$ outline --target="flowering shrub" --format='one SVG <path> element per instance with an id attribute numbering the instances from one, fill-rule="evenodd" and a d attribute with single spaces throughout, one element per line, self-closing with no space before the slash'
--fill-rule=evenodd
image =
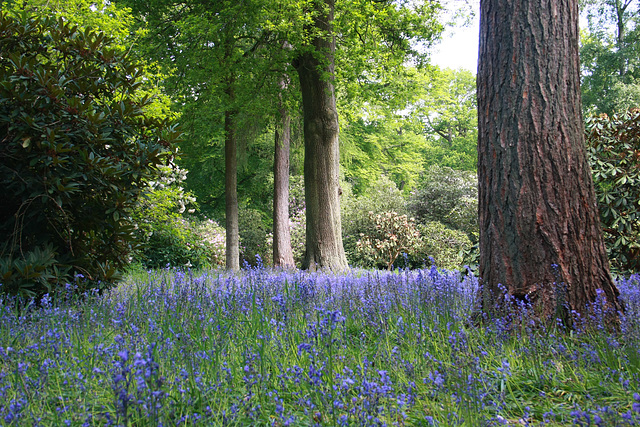
<path id="1" fill-rule="evenodd" d="M 153 214 L 156 204 L 160 211 L 155 215 L 166 215 L 170 213 L 179 214 L 187 213 L 187 208 L 190 205 L 195 207 L 196 199 L 191 192 L 186 192 L 182 186 L 186 179 L 188 171 L 179 167 L 178 165 L 172 162 L 168 165 L 162 165 L 158 167 L 159 174 L 147 183 L 148 191 L 139 208 L 145 211 Z M 195 208 L 191 207 L 188 211 L 188 213 L 194 213 Z"/>
<path id="2" fill-rule="evenodd" d="M 404 197 L 393 181 L 383 175 L 366 193 L 357 197 L 352 194 L 349 183 L 342 183 L 343 193 L 341 197 L 342 232 L 344 249 L 349 263 L 353 265 L 375 267 L 373 260 L 366 252 L 359 251 L 357 245 L 362 235 L 373 236 L 378 232 L 374 219 L 375 215 L 370 217 L 369 213 L 380 214 L 387 212 L 396 212 L 400 214 L 406 214 L 406 210 Z M 382 265 L 387 266 L 386 261 Z"/>
<path id="3" fill-rule="evenodd" d="M 448 227 L 439 222 L 427 220 L 430 214 L 424 214 L 422 218 L 424 222 L 418 223 L 407 217 L 404 196 L 388 178 L 382 177 L 370 190 L 367 194 L 359 197 L 352 197 L 348 188 L 343 195 L 343 239 L 348 259 L 352 264 L 364 267 L 382 267 L 389 268 L 398 258 L 399 254 L 405 253 L 407 266 L 418 268 L 431 264 L 431 257 L 435 260 L 436 265 L 451 269 L 461 268 L 463 263 L 463 253 L 471 251 L 471 243 L 465 232 Z M 441 204 L 441 208 L 431 207 L 434 216 L 436 211 L 441 213 L 448 209 L 456 224 L 473 224 L 477 220 L 469 218 L 477 211 L 477 200 L 464 195 L 469 194 L 473 195 L 473 191 L 468 188 L 461 193 L 450 194 L 454 183 L 472 185 L 464 180 L 453 180 L 451 185 L 435 184 L 436 178 L 446 172 L 438 168 L 433 168 L 429 179 L 424 180 L 423 185 L 427 188 L 426 182 L 441 186 L 440 190 L 432 189 L 431 196 L 435 197 L 439 194 L 446 200 L 434 201 Z M 387 218 L 386 231 L 381 231 L 381 218 Z M 470 177 L 469 172 L 463 172 L 465 179 Z M 412 200 L 414 210 L 416 201 L 415 193 Z M 405 236 L 404 240 L 397 237 L 398 233 Z"/>
<path id="4" fill-rule="evenodd" d="M 415 252 L 417 247 L 420 243 L 420 234 L 416 227 L 414 218 L 410 218 L 406 215 L 400 215 L 395 212 L 387 212 L 380 214 L 369 213 L 372 222 L 376 227 L 375 232 L 370 235 L 361 234 L 360 239 L 357 243 L 357 248 L 358 252 L 364 255 L 365 259 L 371 260 L 372 264 L 377 265 L 381 264 L 386 266 L 387 270 L 391 270 L 396 259 L 403 253 L 411 253 Z"/>
<path id="5" fill-rule="evenodd" d="M 204 260 L 204 264 L 213 267 L 221 267 L 225 265 L 226 237 L 226 230 L 216 222 L 210 219 L 199 220 L 190 218 L 189 222 L 192 229 L 195 240 L 191 243 L 196 250 Z"/>

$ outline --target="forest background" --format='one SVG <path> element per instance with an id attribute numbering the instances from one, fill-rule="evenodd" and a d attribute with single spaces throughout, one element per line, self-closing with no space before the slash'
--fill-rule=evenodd
<path id="1" fill-rule="evenodd" d="M 274 157 L 283 134 L 290 134 L 288 220 L 294 263 L 302 265 L 305 247 L 304 154 L 301 92 L 292 62 L 292 46 L 304 46 L 305 3 L 276 1 L 217 2 L 156 0 L 147 2 L 127 1 L 51 0 L 0 1 L 1 9 L 59 15 L 82 28 L 94 28 L 113 37 L 112 46 L 132 59 L 142 71 L 143 91 L 154 98 L 146 113 L 158 119 L 178 122 L 181 135 L 177 150 L 157 176 L 147 179 L 145 195 L 130 213 L 137 228 L 132 261 L 149 267 L 225 265 L 225 140 L 232 132 L 237 150 L 237 191 L 240 264 L 273 264 Z M 475 267 L 477 253 L 477 118 L 474 74 L 466 70 L 443 69 L 429 63 L 430 54 L 448 26 L 460 25 L 475 11 L 468 3 L 376 2 L 353 0 L 335 3 L 335 88 L 340 127 L 340 172 L 342 235 L 349 265 L 365 267 L 421 266 L 433 262 L 443 268 Z M 639 4 L 630 1 L 596 0 L 582 3 L 585 26 L 581 31 L 583 111 L 591 161 L 610 258 L 616 272 L 637 271 L 639 241 L 638 170 L 640 147 L 637 136 L 640 115 L 632 110 L 640 105 Z"/>

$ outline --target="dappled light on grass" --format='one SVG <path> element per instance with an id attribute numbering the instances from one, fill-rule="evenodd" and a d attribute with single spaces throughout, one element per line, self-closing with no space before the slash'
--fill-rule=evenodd
<path id="1" fill-rule="evenodd" d="M 439 425 L 637 425 L 640 421 L 640 282 L 638 276 L 618 282 L 627 308 L 618 334 L 598 327 L 598 306 L 577 331 L 535 325 L 525 309 L 479 324 L 473 321 L 478 284 L 475 278 L 433 269 L 389 272 L 353 271 L 345 275 L 274 272 L 260 269 L 245 270 L 236 276 L 217 271 L 201 273 L 165 270 L 135 277 L 105 296 L 86 296 L 84 301 L 43 299 L 39 304 L 20 309 L 12 300 L 4 299 L 0 315 L 0 424 L 7 426 L 180 425 Z"/>

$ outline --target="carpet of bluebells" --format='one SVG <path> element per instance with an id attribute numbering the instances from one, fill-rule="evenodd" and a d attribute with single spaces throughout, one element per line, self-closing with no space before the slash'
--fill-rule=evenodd
<path id="1" fill-rule="evenodd" d="M 274 426 L 448 426 L 538 425 L 619 426 L 640 424 L 640 275 L 618 281 L 626 307 L 618 332 L 611 333 L 599 322 L 603 315 L 597 303 L 572 331 L 535 324 L 523 308 L 495 320 L 474 321 L 478 282 L 473 276 L 433 269 L 387 272 L 353 271 L 344 275 L 247 269 L 234 276 L 220 271 L 200 272 L 165 270 L 134 276 L 109 294 L 78 297 L 45 298 L 25 306 L 5 297 L 0 304 L 0 426 L 118 426 L 265 425 Z"/>

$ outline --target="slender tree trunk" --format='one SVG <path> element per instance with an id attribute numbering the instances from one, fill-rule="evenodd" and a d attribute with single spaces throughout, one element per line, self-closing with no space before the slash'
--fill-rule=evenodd
<path id="1" fill-rule="evenodd" d="M 304 170 L 306 213 L 306 252 L 303 268 L 312 270 L 323 268 L 342 270 L 348 268 L 342 241 L 339 197 L 341 191 L 339 185 L 339 130 L 335 96 L 333 83 L 335 39 L 331 36 L 334 6 L 334 0 L 315 1 L 317 15 L 314 19 L 314 27 L 322 33 L 314 37 L 312 41 L 313 52 L 308 51 L 303 53 L 293 62 L 299 76 L 303 103 L 305 151 Z"/>
<path id="2" fill-rule="evenodd" d="M 226 223 L 226 267 L 228 270 L 235 271 L 239 270 L 239 234 L 237 184 L 237 148 L 235 130 L 235 112 L 229 109 L 225 114 L 225 201 Z M 231 83 L 227 88 L 226 93 L 231 106 L 234 101 L 234 92 Z"/>
<path id="3" fill-rule="evenodd" d="M 618 292 L 609 273 L 609 265 L 602 237 L 592 179 L 585 152 L 579 83 L 580 79 L 578 51 L 578 0 L 481 0 L 480 48 L 478 74 L 479 161 L 480 270 L 483 286 L 480 296 L 483 310 L 489 313 L 505 302 L 502 288 L 518 300 L 529 299 L 540 318 L 562 317 L 570 322 L 569 309 L 583 314 L 588 304 L 596 301 L 597 289 L 602 289 L 614 314 L 619 309 Z"/>
<path id="4" fill-rule="evenodd" d="M 286 107 L 281 99 L 279 111 L 280 125 L 276 127 L 275 138 L 274 173 L 273 243 L 273 262 L 275 267 L 291 268 L 295 267 L 291 245 L 289 221 L 289 173 L 290 151 L 290 117 Z M 286 82 L 283 76 L 280 86 L 283 91 L 286 87 Z"/>
<path id="5" fill-rule="evenodd" d="M 624 48 L 625 30 L 625 12 L 630 3 L 631 2 L 623 2 L 620 0 L 615 0 L 614 4 L 616 16 L 616 25 L 617 29 L 616 38 L 616 44 L 618 49 L 621 50 Z M 625 58 L 621 57 L 619 59 L 620 64 L 618 72 L 620 77 L 624 77 L 626 73 L 626 69 Z"/>

